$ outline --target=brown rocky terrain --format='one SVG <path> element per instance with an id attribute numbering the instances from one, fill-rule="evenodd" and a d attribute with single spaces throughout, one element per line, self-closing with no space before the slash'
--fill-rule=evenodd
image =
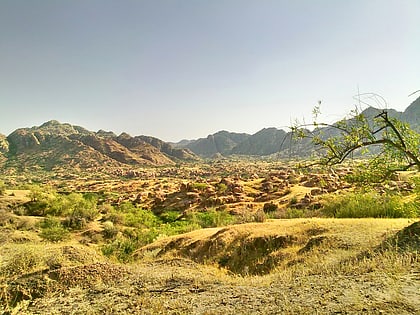
<path id="1" fill-rule="evenodd" d="M 356 189 L 348 178 L 355 171 L 350 165 L 332 169 L 296 167 L 294 163 L 258 160 L 221 159 L 204 163 L 195 162 L 157 167 L 115 164 L 91 167 L 87 170 L 72 166 L 47 172 L 3 173 L 2 179 L 7 187 L 0 199 L 0 310 L 7 314 L 61 314 L 321 314 L 416 314 L 420 312 L 418 297 L 420 284 L 418 255 L 420 231 L 416 219 L 351 219 L 321 218 L 323 208 L 330 198 L 336 198 Z M 96 216 L 78 228 L 66 230 L 67 238 L 60 240 L 44 239 L 42 224 L 47 219 L 36 213 L 27 213 L 26 206 L 35 200 L 29 182 L 42 183 L 40 194 L 50 190 L 58 191 L 56 198 L 73 193 L 96 194 L 99 198 Z M 367 187 L 382 198 L 389 194 L 399 194 L 409 201 L 418 200 L 408 172 L 389 181 Z M 230 215 L 223 225 L 201 229 L 193 215 L 207 213 L 213 216 Z M 167 218 L 170 214 L 172 219 L 151 227 L 143 224 L 152 217 Z M 125 260 L 117 260 L 119 256 L 106 254 L 110 250 L 119 249 Z M 120 207 L 127 203 L 132 206 L 126 214 Z M 141 221 L 131 214 L 143 215 Z M 59 217 L 60 222 L 66 222 L 66 217 Z M 190 221 L 188 229 L 180 230 Z"/>
<path id="2" fill-rule="evenodd" d="M 3 159 L 7 159 L 5 165 L 6 169 L 13 168 L 23 170 L 27 168 L 45 170 L 50 170 L 71 165 L 76 168 L 85 169 L 103 166 L 114 167 L 128 165 L 148 165 L 152 166 L 163 165 L 174 165 L 177 161 L 198 159 L 190 151 L 182 149 L 174 149 L 168 144 L 158 141 L 146 141 L 139 137 L 133 137 L 124 133 L 117 137 L 111 132 L 100 131 L 96 133 L 87 130 L 81 127 L 68 124 L 62 124 L 56 121 L 50 121 L 38 127 L 17 129 L 7 137 L 0 138 L 0 150 Z"/>

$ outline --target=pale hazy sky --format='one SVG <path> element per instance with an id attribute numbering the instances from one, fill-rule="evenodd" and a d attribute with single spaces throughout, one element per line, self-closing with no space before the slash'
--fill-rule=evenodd
<path id="1" fill-rule="evenodd" d="M 353 98 L 359 85 L 361 92 L 376 92 L 385 97 L 390 107 L 402 111 L 416 98 L 407 96 L 420 88 L 420 0 L 288 0 L 47 0 L 0 0 L 0 133 L 7 134 L 20 127 L 31 127 L 52 119 L 82 126 L 90 130 L 106 129 L 118 133 L 125 131 L 133 135 L 151 135 L 167 141 L 204 137 L 220 130 L 254 133 L 265 127 L 286 127 L 296 118 L 311 117 L 311 109 L 321 99 L 324 119 L 330 122 L 343 117 L 355 104 Z"/>

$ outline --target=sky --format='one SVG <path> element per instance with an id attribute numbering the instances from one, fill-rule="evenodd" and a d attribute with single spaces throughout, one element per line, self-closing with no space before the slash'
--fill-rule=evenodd
<path id="1" fill-rule="evenodd" d="M 263 128 L 274 127 L 286 129 L 297 119 L 311 120 L 312 109 L 321 100 L 322 121 L 332 122 L 344 117 L 357 103 L 353 97 L 358 93 L 373 92 L 385 97 L 388 107 L 403 111 L 419 94 L 408 97 L 410 93 L 420 89 L 420 0 L 410 0 L 185 0 L 0 0 L 0 132 L 7 135 L 17 128 L 37 126 L 52 119 L 84 127 L 94 131 L 101 129 L 138 135 L 150 135 L 166 141 L 201 138 L 221 130 L 253 134 Z"/>

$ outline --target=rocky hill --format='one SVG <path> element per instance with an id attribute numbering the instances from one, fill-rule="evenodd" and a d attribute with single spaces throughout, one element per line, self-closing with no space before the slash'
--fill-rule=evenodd
<path id="1" fill-rule="evenodd" d="M 171 148 L 171 146 L 157 139 L 148 141 L 141 137 L 133 137 L 125 133 L 118 136 L 111 132 L 102 131 L 93 132 L 80 127 L 52 120 L 37 127 L 17 129 L 8 136 L 0 136 L 0 161 L 4 165 L 21 169 L 36 168 L 51 170 L 57 166 L 68 165 L 83 168 L 110 166 L 137 165 L 173 165 L 179 160 L 198 159 L 195 155 L 188 150 Z"/>
<path id="2" fill-rule="evenodd" d="M 420 132 L 420 97 L 419 97 L 408 107 L 407 108 L 402 115 L 402 119 L 410 124 L 416 131 Z"/>
<path id="3" fill-rule="evenodd" d="M 205 138 L 201 138 L 197 140 L 189 141 L 184 141 L 175 145 L 178 147 L 187 148 L 196 154 L 205 157 L 211 157 L 217 154 L 228 155 L 232 153 L 232 149 L 250 137 L 250 134 L 240 133 L 236 133 L 225 131 L 220 131 L 216 133 L 208 136 Z"/>
<path id="4" fill-rule="evenodd" d="M 220 154 L 224 156 L 234 155 L 255 156 L 266 156 L 274 154 L 283 157 L 304 157 L 310 155 L 313 151 L 313 147 L 309 139 L 296 140 L 291 132 L 287 132 L 283 130 L 275 128 L 265 128 L 252 135 L 232 133 L 225 131 L 221 131 L 207 137 L 196 140 L 184 140 L 174 145 L 179 148 L 187 148 L 196 154 L 203 157 L 211 157 Z M 403 112 L 399 112 L 390 108 L 388 111 L 389 116 L 394 117 L 410 124 L 413 129 L 420 132 L 420 97 Z M 363 111 L 364 115 L 369 118 L 375 117 L 378 113 L 378 109 L 370 107 Z M 322 133 L 326 136 L 330 136 L 335 135 L 337 131 L 333 128 L 322 128 Z"/>

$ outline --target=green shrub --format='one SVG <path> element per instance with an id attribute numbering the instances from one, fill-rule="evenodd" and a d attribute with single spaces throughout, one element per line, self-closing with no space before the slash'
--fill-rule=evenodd
<path id="1" fill-rule="evenodd" d="M 196 183 L 191 183 L 191 190 L 197 190 L 201 191 L 205 190 L 208 186 L 208 184 L 206 183 L 194 182 Z"/>
<path id="2" fill-rule="evenodd" d="M 340 197 L 328 201 L 321 211 L 327 216 L 341 218 L 364 218 L 368 217 L 377 218 L 410 218 L 420 216 L 420 205 L 416 202 L 404 202 L 401 196 L 397 195 L 381 195 L 375 192 L 370 192 L 362 193 L 356 192 L 354 193 L 349 193 Z"/>
<path id="3" fill-rule="evenodd" d="M 298 200 L 296 196 L 293 196 L 289 201 L 289 205 L 293 205 L 297 204 Z"/>
<path id="4" fill-rule="evenodd" d="M 25 214 L 29 216 L 44 216 L 46 213 L 49 206 L 49 204 L 47 201 L 41 200 L 34 200 L 29 202 L 24 205 L 25 209 Z"/>
<path id="5" fill-rule="evenodd" d="M 211 209 L 204 212 L 199 212 L 191 214 L 187 217 L 190 221 L 199 225 L 203 228 L 222 226 L 234 223 L 235 220 L 234 216 L 225 211 L 216 211 L 215 209 Z"/>
<path id="6" fill-rule="evenodd" d="M 198 224 L 190 221 L 184 220 L 179 220 L 181 221 L 177 221 L 170 223 L 164 224 L 158 229 L 159 233 L 159 235 L 167 236 L 180 234 L 190 232 L 194 230 L 200 229 L 202 227 Z"/>
<path id="7" fill-rule="evenodd" d="M 225 183 L 217 183 L 216 185 L 216 189 L 218 193 L 224 194 L 227 191 L 228 187 Z"/>
<path id="8" fill-rule="evenodd" d="M 166 211 L 165 211 L 159 215 L 160 220 L 164 223 L 172 223 L 176 221 L 180 217 L 180 213 L 178 211 L 172 210 L 168 210 Z"/>
<path id="9" fill-rule="evenodd" d="M 142 228 L 150 228 L 160 226 L 161 222 L 157 216 L 150 211 L 139 208 L 127 202 L 119 206 L 117 210 L 124 214 L 124 224 L 131 227 Z"/>
<path id="10" fill-rule="evenodd" d="M 109 221 L 115 224 L 123 224 L 125 219 L 125 214 L 117 211 L 115 210 L 113 210 L 111 211 L 105 215 L 104 216 L 104 220 Z"/>
<path id="11" fill-rule="evenodd" d="M 137 246 L 135 240 L 127 239 L 120 239 L 108 244 L 102 246 L 101 250 L 104 255 L 108 257 L 114 257 L 118 260 L 122 262 L 129 262 L 132 258 L 132 253 L 136 250 Z"/>
<path id="12" fill-rule="evenodd" d="M 86 223 L 92 221 L 96 218 L 99 213 L 97 206 L 97 200 L 89 196 L 86 199 L 82 194 L 74 193 L 70 193 L 72 194 L 61 196 L 56 199 L 56 204 L 51 208 L 59 211 L 53 211 L 58 214 L 62 214 L 67 216 L 66 222 L 66 226 L 67 226 L 73 229 L 79 229 L 84 227 Z"/>
<path id="13" fill-rule="evenodd" d="M 115 226 L 112 221 L 105 221 L 103 225 L 103 236 L 107 239 L 112 239 L 116 237 L 119 231 L 118 227 Z"/>
<path id="14" fill-rule="evenodd" d="M 52 217 L 46 217 L 41 223 L 41 229 L 40 236 L 44 239 L 52 242 L 56 242 L 64 240 L 68 238 L 69 237 L 69 233 L 62 225 L 59 219 Z"/>
<path id="15" fill-rule="evenodd" d="M 305 217 L 305 210 L 301 209 L 291 208 L 287 208 L 285 214 L 285 218 L 289 219 L 296 218 L 301 218 Z"/>
<path id="16" fill-rule="evenodd" d="M 122 262 L 128 262 L 132 260 L 132 255 L 135 250 L 141 247 L 153 242 L 159 235 L 159 231 L 155 229 L 147 229 L 143 230 L 139 229 L 125 229 L 123 232 L 123 236 L 116 239 L 110 243 L 105 245 L 101 249 L 103 254 L 108 257 L 113 257 Z"/>

